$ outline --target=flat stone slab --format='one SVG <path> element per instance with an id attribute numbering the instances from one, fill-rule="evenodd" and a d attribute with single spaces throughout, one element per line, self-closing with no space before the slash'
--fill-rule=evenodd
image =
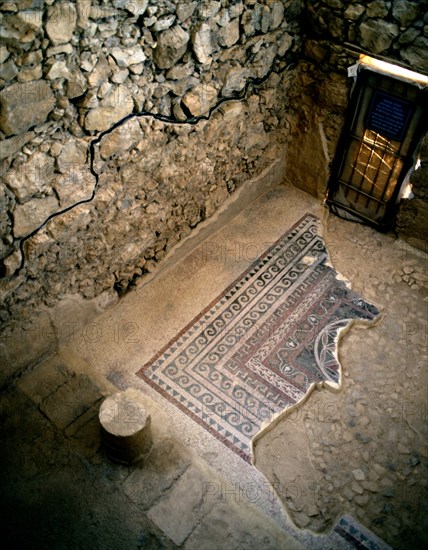
<path id="1" fill-rule="evenodd" d="M 190 466 L 173 486 L 171 490 L 154 506 L 150 509 L 147 515 L 176 545 L 180 546 L 186 539 L 194 529 L 199 522 L 209 511 L 214 503 L 204 500 L 204 487 L 207 480 L 202 477 L 200 471 L 193 466 Z"/>
<path id="2" fill-rule="evenodd" d="M 25 376 L 18 380 L 17 385 L 34 403 L 38 405 L 61 386 L 68 382 L 73 375 L 73 373 L 62 360 L 57 355 L 48 359 L 35 369 Z"/>
<path id="3" fill-rule="evenodd" d="M 190 464 L 190 459 L 172 439 L 165 439 L 153 446 L 148 456 L 144 460 L 142 467 L 138 467 L 129 475 L 124 483 L 123 488 L 126 495 L 138 506 L 145 510 L 149 508 L 160 498 L 163 493 L 169 490 L 172 486 L 183 474 Z"/>
<path id="4" fill-rule="evenodd" d="M 40 408 L 56 426 L 58 429 L 63 430 L 77 419 L 93 405 L 102 398 L 103 395 L 99 387 L 87 376 L 83 374 L 73 374 L 73 376 L 64 384 L 51 394 L 40 404 Z"/>

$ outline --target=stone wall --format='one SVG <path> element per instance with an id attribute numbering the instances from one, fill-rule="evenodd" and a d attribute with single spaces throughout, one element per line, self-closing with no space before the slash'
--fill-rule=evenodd
<path id="1" fill-rule="evenodd" d="M 426 70 L 427 0 L 418 1 L 260 0 L 185 1 L 181 0 L 14 0 L 1 3 L 0 66 L 0 156 L 2 180 L 0 187 L 0 288 L 1 356 L 8 373 L 53 350 L 73 330 L 98 313 L 157 266 L 167 253 L 200 223 L 214 214 L 232 193 L 280 158 L 286 158 L 288 180 L 322 198 L 348 101 L 350 83 L 345 70 L 356 61 L 358 48 L 398 60 L 416 69 Z M 425 196 L 418 194 L 418 219 L 425 220 Z"/>
<path id="2" fill-rule="evenodd" d="M 258 175 L 283 154 L 290 135 L 289 94 L 292 65 L 301 50 L 300 19 L 303 1 L 242 0 L 193 2 L 162 0 L 79 0 L 75 2 L 47 0 L 16 0 L 1 3 L 2 27 L 0 42 L 0 129 L 3 184 L 0 188 L 1 274 L 0 281 L 3 373 L 10 373 L 54 349 L 71 331 L 98 313 L 146 273 L 153 271 L 169 250 L 203 220 L 211 216 L 234 190 Z"/>
<path id="3" fill-rule="evenodd" d="M 428 133 L 422 143 L 419 154 L 420 162 L 420 166 L 411 174 L 410 179 L 412 186 L 413 199 L 405 199 L 401 202 L 397 217 L 397 232 L 399 236 L 409 242 L 409 244 L 422 250 L 428 253 Z"/>
<path id="4" fill-rule="evenodd" d="M 428 60 L 427 56 L 428 42 L 428 0 L 359 0 L 355 1 L 329 0 L 307 0 L 308 6 L 306 24 L 308 35 L 321 40 L 327 40 L 339 45 L 347 43 L 370 53 L 380 55 L 392 60 L 400 61 L 418 70 L 428 71 Z"/>

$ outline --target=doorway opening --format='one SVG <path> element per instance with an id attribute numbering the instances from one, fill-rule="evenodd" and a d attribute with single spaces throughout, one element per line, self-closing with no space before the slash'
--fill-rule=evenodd
<path id="1" fill-rule="evenodd" d="M 365 56 L 361 56 L 354 88 L 351 98 L 348 113 L 332 166 L 332 170 L 327 192 L 326 202 L 332 212 L 344 218 L 366 223 L 382 230 L 389 230 L 394 222 L 397 205 L 407 183 L 409 173 L 415 166 L 418 145 L 426 131 L 428 77 L 400 67 Z"/>

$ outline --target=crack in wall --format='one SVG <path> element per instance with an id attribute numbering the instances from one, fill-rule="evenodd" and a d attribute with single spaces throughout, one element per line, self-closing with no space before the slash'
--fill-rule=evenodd
<path id="1" fill-rule="evenodd" d="M 26 241 L 38 233 L 49 221 L 66 213 L 81 205 L 90 203 L 94 200 L 99 182 L 99 175 L 94 168 L 95 148 L 101 141 L 104 137 L 133 118 L 148 117 L 170 124 L 192 125 L 193 126 L 204 120 L 208 121 L 216 110 L 223 104 L 230 101 L 245 101 L 250 86 L 260 86 L 269 79 L 272 74 L 279 75 L 286 71 L 295 67 L 297 61 L 293 60 L 279 69 L 274 68 L 270 69 L 264 77 L 258 78 L 253 77 L 248 79 L 242 92 L 236 95 L 222 98 L 205 114 L 188 118 L 182 121 L 172 117 L 143 110 L 137 113 L 132 113 L 126 116 L 101 133 L 89 143 L 89 165 L 90 171 L 95 179 L 94 187 L 91 197 L 79 201 L 61 210 L 50 215 L 42 224 L 20 240 L 19 244 L 19 248 L 21 255 L 21 265 L 13 275 L 18 276 L 25 266 L 25 257 L 24 246 Z"/>

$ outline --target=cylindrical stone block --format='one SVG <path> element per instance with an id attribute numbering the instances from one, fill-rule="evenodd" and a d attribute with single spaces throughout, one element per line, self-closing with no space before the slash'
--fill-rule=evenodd
<path id="1" fill-rule="evenodd" d="M 141 393 L 134 389 L 130 389 L 114 394 L 105 399 L 100 408 L 99 417 L 101 428 L 102 444 L 108 457 L 113 461 L 122 464 L 128 465 L 137 461 L 150 449 L 152 441 L 150 424 L 151 418 L 146 411 Z"/>

